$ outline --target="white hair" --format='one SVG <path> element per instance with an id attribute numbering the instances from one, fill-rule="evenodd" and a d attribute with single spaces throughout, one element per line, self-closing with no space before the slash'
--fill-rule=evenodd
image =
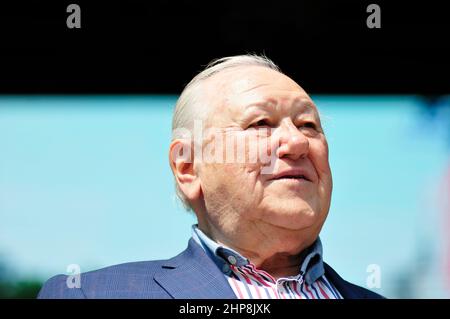
<path id="1" fill-rule="evenodd" d="M 172 121 L 172 140 L 183 138 L 182 132 L 187 129 L 192 132 L 195 119 L 201 119 L 205 117 L 206 112 L 202 109 L 201 96 L 199 89 L 204 81 L 219 73 L 232 68 L 251 66 L 262 66 L 276 71 L 282 73 L 277 65 L 264 55 L 246 54 L 248 55 L 241 55 L 225 57 L 211 61 L 205 68 L 205 69 L 195 76 L 185 87 L 175 105 Z M 179 187 L 175 180 L 176 193 L 186 210 L 191 210 L 192 208 L 186 197 Z"/>

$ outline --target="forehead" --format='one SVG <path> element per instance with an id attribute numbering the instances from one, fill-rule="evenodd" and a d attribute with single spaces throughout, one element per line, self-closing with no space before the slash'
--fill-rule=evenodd
<path id="1" fill-rule="evenodd" d="M 278 106 L 282 105 L 286 108 L 297 109 L 303 109 L 315 112 L 316 110 L 314 104 L 306 92 L 294 81 L 288 77 L 274 70 L 260 66 L 246 66 L 223 71 L 208 80 L 206 91 L 207 98 L 210 103 L 211 111 L 224 115 L 229 112 L 244 112 L 246 108 L 253 107 L 257 107 L 264 108 L 276 105 Z"/>

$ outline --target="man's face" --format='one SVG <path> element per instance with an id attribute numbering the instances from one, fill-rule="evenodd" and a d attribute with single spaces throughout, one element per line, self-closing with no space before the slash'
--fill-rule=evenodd
<path id="1" fill-rule="evenodd" d="M 222 136 L 224 141 L 245 141 L 245 148 L 240 148 L 222 141 L 223 154 L 230 151 L 227 147 L 233 147 L 234 154 L 241 152 L 241 160 L 229 160 L 225 163 L 201 163 L 197 165 L 206 216 L 210 223 L 226 232 L 241 231 L 250 227 L 274 231 L 283 229 L 293 231 L 309 229 L 318 234 L 325 220 L 329 209 L 332 189 L 332 181 L 328 158 L 328 147 L 317 110 L 313 102 L 303 89 L 288 77 L 270 69 L 257 66 L 237 68 L 216 75 L 205 83 L 204 99 L 210 109 L 204 128 L 213 128 L 217 133 L 204 135 L 203 150 L 209 153 L 217 151 L 217 136 Z M 272 152 L 271 162 L 254 161 L 255 148 L 258 152 Z"/>

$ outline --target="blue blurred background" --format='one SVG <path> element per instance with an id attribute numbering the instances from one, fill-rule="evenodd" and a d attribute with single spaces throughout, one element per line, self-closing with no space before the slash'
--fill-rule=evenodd
<path id="1" fill-rule="evenodd" d="M 122 262 L 169 258 L 186 248 L 195 217 L 184 211 L 176 199 L 173 181 L 167 159 L 170 140 L 171 115 L 177 96 L 148 95 L 100 96 L 0 96 L 0 297 L 33 297 L 43 281 L 56 274 L 66 273 L 68 264 L 78 264 L 83 272 Z M 450 210 L 449 206 L 450 182 L 450 97 L 430 101 L 419 96 L 340 96 L 318 95 L 312 97 L 319 108 L 330 146 L 330 159 L 334 180 L 334 189 L 330 213 L 321 235 L 324 246 L 324 258 L 346 279 L 366 288 L 368 265 L 377 264 L 381 272 L 381 287 L 371 289 L 388 297 L 411 298 L 450 298 Z"/>

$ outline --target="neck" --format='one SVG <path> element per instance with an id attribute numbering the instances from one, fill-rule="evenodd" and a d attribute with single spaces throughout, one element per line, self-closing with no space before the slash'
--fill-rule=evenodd
<path id="1" fill-rule="evenodd" d="M 254 257 L 249 259 L 257 268 L 265 271 L 269 274 L 276 279 L 283 277 L 294 276 L 299 274 L 299 270 L 303 259 L 303 254 L 299 253 L 299 254 L 292 255 L 285 253 L 276 253 L 271 256 L 264 258 L 258 258 L 259 256 L 252 255 Z"/>
<path id="2" fill-rule="evenodd" d="M 284 229 L 282 234 L 280 231 L 276 234 L 272 232 L 262 236 L 256 232 L 252 232 L 252 227 L 246 227 L 246 231 L 237 231 L 231 232 L 228 236 L 219 231 L 210 224 L 199 224 L 199 228 L 209 237 L 216 242 L 232 249 L 244 256 L 257 268 L 265 271 L 276 279 L 283 277 L 298 275 L 300 267 L 304 257 L 302 253 L 313 243 L 316 237 L 307 236 L 302 232 L 288 231 Z M 257 230 L 261 230 L 260 226 Z M 237 235 L 235 238 L 233 234 Z"/>

